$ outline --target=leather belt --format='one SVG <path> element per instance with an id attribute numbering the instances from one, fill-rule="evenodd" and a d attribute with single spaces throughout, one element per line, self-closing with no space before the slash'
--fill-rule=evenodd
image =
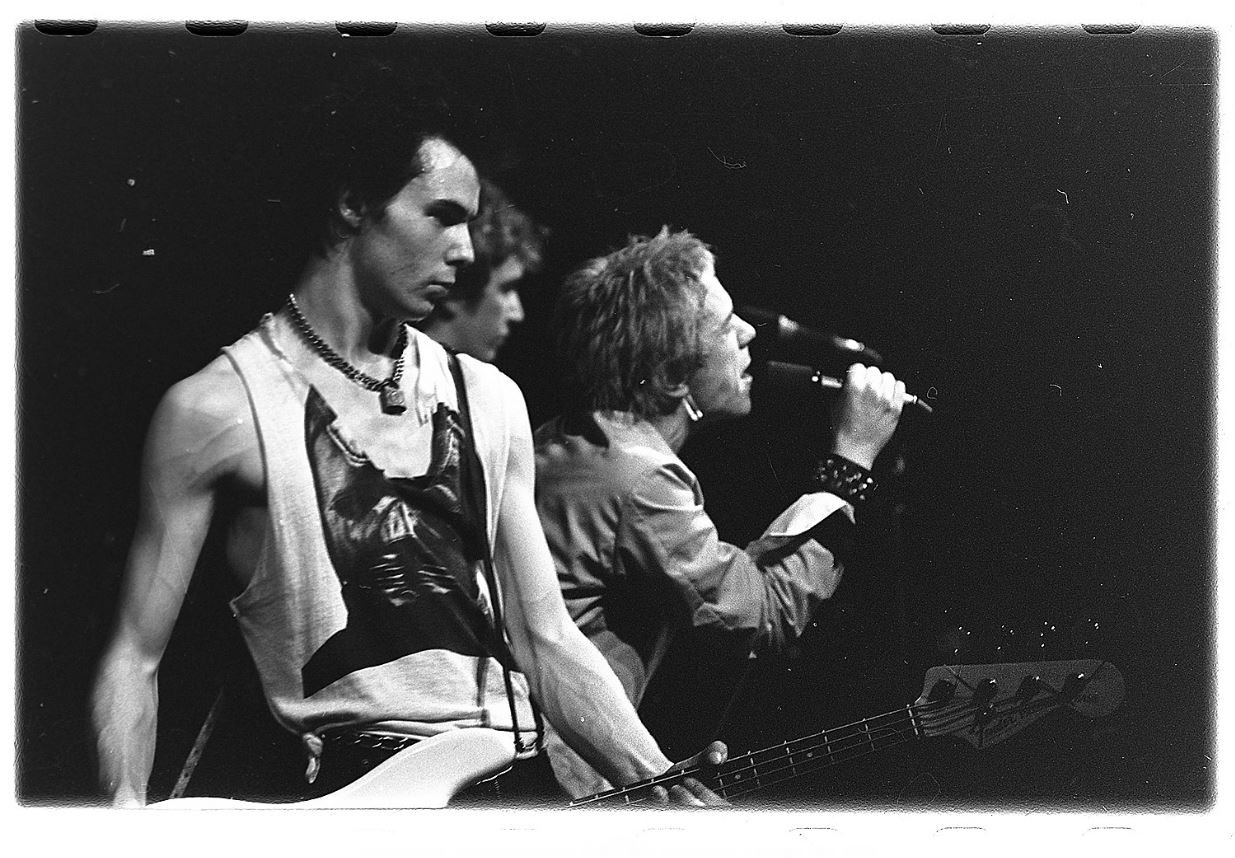
<path id="1" fill-rule="evenodd" d="M 325 747 L 346 748 L 364 750 L 377 750 L 392 753 L 402 750 L 419 742 L 420 737 L 383 734 L 353 730 L 334 730 L 320 734 Z"/>

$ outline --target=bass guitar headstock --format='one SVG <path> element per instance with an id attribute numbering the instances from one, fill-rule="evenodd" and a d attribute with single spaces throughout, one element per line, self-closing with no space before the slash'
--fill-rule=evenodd
<path id="1" fill-rule="evenodd" d="M 1070 708 L 1090 718 L 1102 717 L 1115 709 L 1124 696 L 1124 682 L 1118 670 L 1108 662 L 1090 659 L 1084 660 L 939 666 L 927 670 L 921 695 L 911 708 L 922 734 L 929 736 L 954 735 L 978 748 L 988 747 L 1013 735 L 1052 711 L 1062 708 Z"/>

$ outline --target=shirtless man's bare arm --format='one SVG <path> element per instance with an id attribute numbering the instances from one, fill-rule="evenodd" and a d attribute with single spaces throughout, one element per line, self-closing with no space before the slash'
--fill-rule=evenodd
<path id="1" fill-rule="evenodd" d="M 250 464 L 258 454 L 257 441 L 240 381 L 223 358 L 170 389 L 156 410 L 146 440 L 142 467 L 139 516 L 128 559 L 115 628 L 100 664 L 93 695 L 93 718 L 99 758 L 101 786 L 116 805 L 143 805 L 154 754 L 157 711 L 157 671 L 214 514 L 218 492 L 241 473 L 253 471 Z"/>
<path id="2" fill-rule="evenodd" d="M 521 394 L 513 383 L 507 381 L 508 409 L 514 428 L 505 492 L 499 513 L 496 564 L 505 598 L 505 620 L 514 655 L 531 684 L 534 698 L 569 745 L 614 784 L 626 784 L 664 773 L 671 765 L 642 723 L 608 663 L 571 620 L 561 596 L 551 558 L 533 501 L 534 465 L 531 435 Z M 714 793 L 698 781 L 691 779 L 672 790 L 674 800 L 689 805 L 722 803 Z M 724 760 L 724 747 L 716 743 L 707 750 L 707 760 L 713 764 Z"/>

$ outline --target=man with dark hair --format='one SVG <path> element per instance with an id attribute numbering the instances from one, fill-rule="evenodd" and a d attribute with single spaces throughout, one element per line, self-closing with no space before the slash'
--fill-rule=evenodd
<path id="1" fill-rule="evenodd" d="M 469 225 L 475 260 L 460 270 L 450 293 L 418 327 L 434 339 L 451 349 L 491 363 L 509 335 L 511 326 L 522 322 L 524 315 L 519 291 L 526 276 L 536 273 L 541 266 L 545 231 L 511 203 L 502 190 L 491 182 L 481 180 L 480 214 Z"/>
<path id="2" fill-rule="evenodd" d="M 677 454 L 690 435 L 704 423 L 747 415 L 751 407 L 748 347 L 756 331 L 734 312 L 733 302 L 716 275 L 714 254 L 692 234 L 665 229 L 653 238 L 636 238 L 614 253 L 587 262 L 565 281 L 558 310 L 563 355 L 584 409 L 549 422 L 536 432 L 537 505 L 571 616 L 613 666 L 631 701 L 637 706 L 676 629 L 695 627 L 731 636 L 755 651 L 780 650 L 804 630 L 815 607 L 838 587 L 855 514 L 875 487 L 869 470 L 898 425 L 905 387 L 889 373 L 854 364 L 833 409 L 831 452 L 819 466 L 816 489 L 794 502 L 745 550 L 721 541 L 704 507 L 699 483 Z M 549 754 L 559 780 L 571 793 L 586 794 L 606 787 L 604 776 L 552 735 Z"/>
<path id="3" fill-rule="evenodd" d="M 209 528 L 222 526 L 237 596 L 230 602 L 277 721 L 301 738 L 307 759 L 308 795 L 328 793 L 398 749 L 478 725 L 500 734 L 518 776 L 540 760 L 540 720 L 532 699 L 571 746 L 613 782 L 629 783 L 664 772 L 670 764 L 640 722 L 609 667 L 571 622 L 562 602 L 534 506 L 531 435 L 521 391 L 495 368 L 467 357 L 455 358 L 406 322 L 426 318 L 473 257 L 467 223 L 478 207 L 478 173 L 440 111 L 390 92 L 380 79 L 331 109 L 330 135 L 314 142 L 333 160 L 322 174 L 331 191 L 318 250 L 310 255 L 284 306 L 200 371 L 170 388 L 152 418 L 143 461 L 141 505 L 113 636 L 100 664 L 93 703 L 102 785 L 116 805 L 143 805 L 155 747 L 158 668 Z M 671 789 L 686 804 L 716 799 L 695 781 Z M 718 761 L 724 747 L 711 747 L 706 756 Z"/>

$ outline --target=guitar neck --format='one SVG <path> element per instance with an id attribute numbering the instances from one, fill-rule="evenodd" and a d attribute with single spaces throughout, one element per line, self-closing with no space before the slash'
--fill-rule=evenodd
<path id="1" fill-rule="evenodd" d="M 873 753 L 924 735 L 917 708 L 910 705 L 890 712 L 819 732 L 735 757 L 705 772 L 709 785 L 722 798 L 728 799 L 781 782 L 822 770 L 830 766 Z M 649 787 L 678 780 L 685 774 L 696 774 L 698 769 L 684 773 L 680 772 L 604 792 L 574 801 L 571 806 L 576 807 L 599 802 L 633 804 L 647 800 Z"/>
<path id="2" fill-rule="evenodd" d="M 887 713 L 826 730 L 736 757 L 721 765 L 709 779 L 714 791 L 723 798 L 729 799 L 891 747 L 922 736 L 915 708 L 911 705 Z"/>
<path id="3" fill-rule="evenodd" d="M 650 787 L 671 785 L 685 777 L 698 775 L 706 779 L 716 793 L 728 799 L 915 739 L 931 736 L 956 736 L 977 748 L 989 747 L 1015 734 L 1048 713 L 1067 706 L 1093 719 L 1107 714 L 1121 702 L 1125 688 L 1118 670 L 1108 662 L 1093 660 L 942 666 L 928 669 L 919 700 L 905 707 L 738 756 L 715 768 L 676 769 L 655 778 L 573 801 L 571 807 L 611 801 L 632 804 L 647 800 Z"/>

